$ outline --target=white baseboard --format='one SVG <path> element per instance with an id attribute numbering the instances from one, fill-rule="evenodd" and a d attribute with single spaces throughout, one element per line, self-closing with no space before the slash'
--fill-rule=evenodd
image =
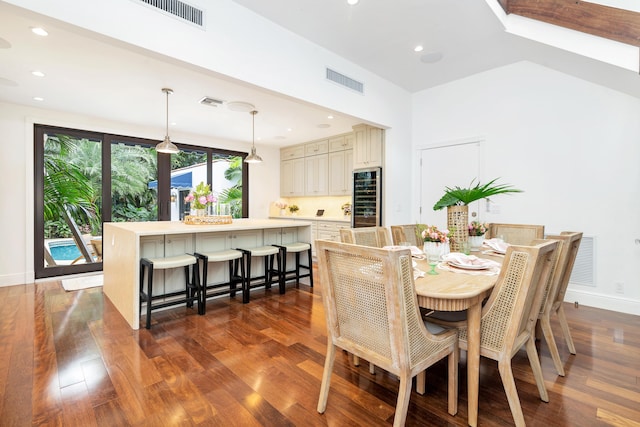
<path id="1" fill-rule="evenodd" d="M 568 289 L 565 295 L 564 301 L 572 303 L 578 302 L 579 305 L 583 305 L 598 308 L 619 312 L 635 315 L 640 315 L 640 301 L 632 299 L 583 291 L 584 290 L 576 290 Z"/>
<path id="2" fill-rule="evenodd" d="M 21 273 L 23 274 L 17 273 L 18 274 L 0 275 L 0 287 L 4 287 L 18 285 L 23 285 L 27 283 L 33 283 L 34 279 L 32 274 L 31 280 L 28 280 L 27 274 Z"/>

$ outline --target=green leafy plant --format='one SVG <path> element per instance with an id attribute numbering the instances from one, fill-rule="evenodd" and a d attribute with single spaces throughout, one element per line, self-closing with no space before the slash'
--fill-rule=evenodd
<path id="1" fill-rule="evenodd" d="M 499 194 L 512 193 L 518 193 L 523 191 L 515 188 L 509 184 L 496 184 L 496 181 L 500 178 L 496 178 L 485 184 L 478 182 L 474 185 L 475 179 L 471 182 L 469 187 L 465 188 L 455 187 L 446 187 L 444 196 L 433 206 L 433 210 L 439 210 L 450 206 L 461 205 L 467 205 L 477 200 L 488 198 Z"/>
<path id="2" fill-rule="evenodd" d="M 290 206 L 289 207 L 289 211 L 292 213 L 294 213 L 298 211 L 299 209 L 300 208 L 296 205 L 294 204 Z"/>

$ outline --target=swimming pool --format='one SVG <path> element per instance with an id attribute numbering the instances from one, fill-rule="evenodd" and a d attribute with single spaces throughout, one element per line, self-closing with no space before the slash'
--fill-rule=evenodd
<path id="1" fill-rule="evenodd" d="M 47 244 L 50 252 L 52 256 L 55 261 L 72 261 L 81 256 L 81 253 L 73 239 L 65 239 L 63 240 L 53 241 L 49 241 Z"/>

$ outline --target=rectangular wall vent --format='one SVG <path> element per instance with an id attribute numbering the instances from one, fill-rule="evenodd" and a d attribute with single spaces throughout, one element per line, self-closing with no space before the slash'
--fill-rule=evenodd
<path id="1" fill-rule="evenodd" d="M 196 25 L 200 27 L 204 27 L 204 11 L 179 0 L 135 0 L 137 1 L 156 8 L 166 13 Z"/>
<path id="2" fill-rule="evenodd" d="M 583 236 L 575 262 L 570 279 L 570 283 L 587 286 L 595 287 L 595 238 Z"/>
<path id="3" fill-rule="evenodd" d="M 210 97 L 206 96 L 201 99 L 200 99 L 199 103 L 201 104 L 210 106 L 215 107 L 221 106 L 223 103 L 223 101 Z"/>
<path id="4" fill-rule="evenodd" d="M 364 84 L 358 81 L 344 75 L 336 71 L 326 67 L 326 79 L 327 79 L 343 86 L 362 94 L 364 93 Z"/>

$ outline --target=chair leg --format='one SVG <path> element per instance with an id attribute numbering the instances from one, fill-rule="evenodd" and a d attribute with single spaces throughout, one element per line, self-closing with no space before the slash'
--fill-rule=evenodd
<path id="1" fill-rule="evenodd" d="M 295 255 L 295 274 L 296 286 L 299 286 L 300 274 L 300 252 L 296 252 Z"/>
<path id="2" fill-rule="evenodd" d="M 551 325 L 547 315 L 548 314 L 545 310 L 543 317 L 539 319 L 538 323 L 542 329 L 542 333 L 549 349 L 552 358 L 557 372 L 561 376 L 565 376 L 565 374 L 563 366 L 555 340 Z"/>
<path id="3" fill-rule="evenodd" d="M 564 337 L 568 347 L 571 354 L 575 355 L 576 351 L 575 346 L 573 342 L 569 327 L 564 310 L 562 304 L 560 304 L 556 312 L 558 316 L 559 322 L 561 326 Z"/>
<path id="4" fill-rule="evenodd" d="M 147 270 L 147 295 L 146 318 L 146 329 L 151 329 L 151 320 L 152 302 L 152 298 L 153 292 L 152 294 L 153 284 L 153 264 L 149 264 Z"/>
<path id="5" fill-rule="evenodd" d="M 539 392 L 542 401 L 546 402 L 550 401 L 549 400 L 548 394 L 545 386 L 544 381 L 542 370 L 539 358 L 535 345 L 535 339 L 532 335 L 526 343 L 526 349 L 529 360 Z"/>
<path id="6" fill-rule="evenodd" d="M 448 357 L 448 411 L 450 415 L 456 415 L 458 408 L 458 380 L 459 370 L 458 366 L 459 360 L 459 350 L 457 344 Z"/>
<path id="7" fill-rule="evenodd" d="M 246 267 L 246 279 L 243 284 L 243 304 L 249 303 L 250 299 L 250 293 L 251 271 L 251 254 L 246 252 L 242 255 L 245 259 L 244 263 L 245 263 Z"/>
<path id="8" fill-rule="evenodd" d="M 318 413 L 324 413 L 326 409 L 330 384 L 331 377 L 335 358 L 336 350 L 335 346 L 332 344 L 331 340 L 328 340 L 327 349 L 324 368 L 321 385 L 317 409 Z"/>
<path id="9" fill-rule="evenodd" d="M 286 290 L 286 248 L 283 248 L 278 252 L 277 257 L 278 268 L 278 272 L 279 294 L 285 294 Z"/>
<path id="10" fill-rule="evenodd" d="M 313 274 L 312 255 L 312 251 L 311 247 L 310 247 L 307 252 L 308 260 L 307 268 L 308 268 L 309 275 L 310 287 L 314 287 L 313 278 Z"/>
<path id="11" fill-rule="evenodd" d="M 237 273 L 238 265 L 237 260 L 229 260 L 228 263 L 229 281 L 230 279 L 229 287 L 230 285 L 230 298 L 234 298 L 236 294 Z"/>
<path id="12" fill-rule="evenodd" d="M 185 277 L 185 292 L 187 301 L 186 304 L 187 307 L 192 308 L 194 296 L 197 292 L 199 299 L 200 295 L 194 287 L 193 277 L 191 283 L 190 282 L 189 266 L 184 267 Z"/>
<path id="13" fill-rule="evenodd" d="M 525 423 L 523 414 L 518 396 L 511 365 L 511 358 L 504 358 L 507 360 L 498 361 L 498 367 L 505 391 L 515 424 L 518 427 L 525 427 Z"/>
<path id="14" fill-rule="evenodd" d="M 406 418 L 411 392 L 412 383 L 412 379 L 406 372 L 400 373 L 400 381 L 399 390 L 393 425 L 395 427 L 401 427 L 405 425 Z"/>

